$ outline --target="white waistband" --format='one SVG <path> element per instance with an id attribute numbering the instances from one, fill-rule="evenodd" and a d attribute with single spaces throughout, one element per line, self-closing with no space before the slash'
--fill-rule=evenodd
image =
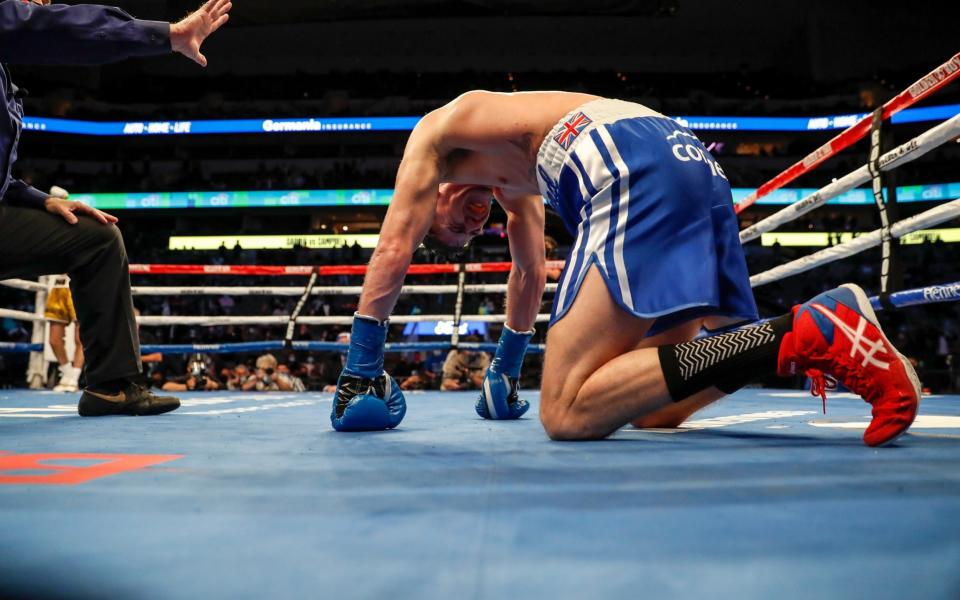
<path id="1" fill-rule="evenodd" d="M 622 100 L 602 98 L 585 103 L 574 109 L 562 118 L 548 134 L 542 142 L 537 155 L 537 163 L 554 182 L 558 180 L 560 171 L 567 158 L 574 150 L 578 142 L 593 128 L 599 125 L 611 123 L 627 118 L 646 117 L 664 117 L 659 113 L 642 105 Z M 583 112 L 592 122 L 580 132 L 566 150 L 558 143 L 553 140 L 565 129 L 564 124 L 570 121 L 575 114 Z"/>

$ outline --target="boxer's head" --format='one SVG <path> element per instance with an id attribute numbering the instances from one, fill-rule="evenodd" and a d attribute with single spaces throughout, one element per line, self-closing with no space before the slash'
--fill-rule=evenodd
<path id="1" fill-rule="evenodd" d="M 484 226 L 490 215 L 493 193 L 490 187 L 482 186 L 445 183 L 440 185 L 435 216 L 428 237 L 448 248 L 462 248 L 474 237 L 482 232 Z"/>

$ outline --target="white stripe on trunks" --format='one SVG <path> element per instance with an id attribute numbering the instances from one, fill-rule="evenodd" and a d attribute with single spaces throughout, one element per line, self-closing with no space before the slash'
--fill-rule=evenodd
<path id="1" fill-rule="evenodd" d="M 576 241 L 570 252 L 564 276 L 557 291 L 555 292 L 557 300 L 556 314 L 562 313 L 565 305 L 567 291 L 574 268 L 579 250 L 586 242 L 583 235 L 585 216 L 585 204 L 581 209 L 580 213 L 581 219 L 578 225 Z"/>
<path id="2" fill-rule="evenodd" d="M 575 274 L 570 273 L 575 288 L 584 276 L 593 256 L 597 257 L 599 265 L 606 278 L 607 266 L 603 250 L 609 233 L 611 198 L 609 185 L 600 189 L 596 195 L 591 198 L 586 188 L 587 182 L 595 190 L 594 181 L 602 181 L 611 177 L 602 157 L 591 139 L 580 144 L 575 153 L 586 174 L 586 183 L 581 172 L 571 161 L 569 164 L 578 181 L 582 197 L 586 199 L 584 206 L 581 210 L 581 219 L 586 221 L 586 202 L 590 203 L 589 231 L 586 240 L 582 240 L 585 247 L 583 262 Z M 558 314 L 566 306 L 567 296 L 571 290 L 565 288 L 557 309 Z M 580 228 L 582 234 L 583 221 L 581 221 Z"/>
<path id="3" fill-rule="evenodd" d="M 632 294 L 625 264 L 623 247 L 625 238 L 625 231 L 629 208 L 630 190 L 629 171 L 618 150 L 615 143 L 606 127 L 598 127 L 596 130 L 603 141 L 619 173 L 620 186 L 619 187 L 620 195 L 614 245 L 614 262 L 617 272 L 620 289 L 624 302 L 628 306 L 633 307 Z"/>

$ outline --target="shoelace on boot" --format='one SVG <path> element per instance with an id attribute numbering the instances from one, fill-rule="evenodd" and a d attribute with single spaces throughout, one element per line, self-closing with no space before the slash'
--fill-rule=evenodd
<path id="1" fill-rule="evenodd" d="M 805 371 L 806 376 L 810 378 L 811 382 L 810 392 L 813 397 L 818 396 L 822 398 L 822 406 L 823 414 L 826 414 L 826 390 L 835 391 L 838 386 L 837 380 L 833 377 L 817 369 L 811 368 Z"/>

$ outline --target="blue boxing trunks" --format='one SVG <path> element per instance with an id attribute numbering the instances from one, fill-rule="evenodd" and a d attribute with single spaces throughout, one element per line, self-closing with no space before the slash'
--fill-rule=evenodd
<path id="1" fill-rule="evenodd" d="M 601 98 L 582 105 L 564 117 L 542 142 L 536 159 L 540 191 L 576 238 L 558 285 L 550 320 L 551 326 L 569 310 L 590 267 L 595 264 L 616 304 L 639 318 L 656 319 L 646 335 L 655 335 L 690 320 L 713 315 L 743 320 L 757 320 L 757 309 L 750 286 L 729 184 L 723 170 L 693 133 L 675 121 L 636 103 Z"/>

